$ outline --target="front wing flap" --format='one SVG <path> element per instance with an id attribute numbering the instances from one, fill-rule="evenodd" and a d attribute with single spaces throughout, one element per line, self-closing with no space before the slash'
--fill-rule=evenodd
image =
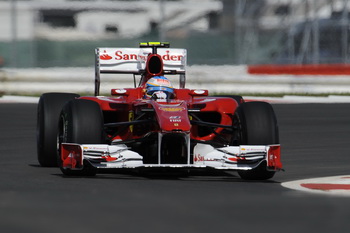
<path id="1" fill-rule="evenodd" d="M 168 167 L 187 168 L 204 168 L 208 167 L 216 169 L 239 170 L 250 170 L 259 166 L 262 162 L 266 161 L 267 169 L 273 171 L 282 170 L 282 165 L 280 157 L 280 145 L 269 145 L 265 146 L 255 145 L 250 145 L 232 146 L 217 148 L 212 147 L 211 145 L 198 143 L 194 148 L 193 155 L 193 163 L 189 164 L 143 164 L 143 157 L 139 154 L 130 150 L 124 145 L 90 144 L 85 144 L 61 143 L 61 150 L 62 167 L 72 169 L 82 169 L 84 160 L 88 160 L 92 166 L 99 168 L 126 168 L 149 167 L 160 167 L 164 168 Z"/>

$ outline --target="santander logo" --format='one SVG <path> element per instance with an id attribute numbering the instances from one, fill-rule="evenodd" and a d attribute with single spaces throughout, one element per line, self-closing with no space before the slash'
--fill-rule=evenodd
<path id="1" fill-rule="evenodd" d="M 102 54 L 100 57 L 101 60 L 110 60 L 113 58 L 107 54 Z"/>
<path id="2" fill-rule="evenodd" d="M 137 54 L 123 53 L 123 51 L 119 50 L 115 52 L 115 60 L 122 60 L 127 61 L 134 60 L 132 61 L 142 60 L 146 60 L 147 58 L 147 56 L 145 56 Z M 184 56 L 182 55 L 172 55 L 168 49 L 166 52 L 166 54 L 162 55 L 161 56 L 164 61 L 180 61 L 182 60 Z"/>

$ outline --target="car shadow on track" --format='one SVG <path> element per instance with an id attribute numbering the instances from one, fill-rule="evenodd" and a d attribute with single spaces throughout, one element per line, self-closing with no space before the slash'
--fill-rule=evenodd
<path id="1" fill-rule="evenodd" d="M 114 179 L 137 180 L 170 180 L 193 181 L 216 182 L 229 182 L 262 183 L 281 183 L 281 182 L 273 180 L 273 178 L 269 180 L 247 180 L 241 179 L 237 173 L 232 171 L 210 170 L 179 170 L 173 169 L 169 170 L 159 169 L 145 170 L 125 169 L 121 170 L 109 169 L 102 169 L 94 176 L 68 176 L 60 173 L 59 168 L 52 167 L 50 168 L 46 168 L 42 167 L 38 164 L 29 164 L 29 166 L 34 168 L 51 169 L 55 169 L 55 173 L 49 172 L 51 175 L 67 179 Z"/>
<path id="2" fill-rule="evenodd" d="M 267 183 L 281 183 L 272 179 L 270 180 L 245 180 L 241 179 L 237 173 L 233 172 L 228 172 L 212 170 L 206 171 L 175 172 L 153 171 L 138 171 L 131 170 L 127 171 L 104 171 L 100 172 L 95 176 L 69 176 L 62 174 L 55 173 L 50 175 L 61 177 L 67 179 L 82 179 L 80 178 L 89 179 L 114 179 L 137 180 L 171 180 L 188 181 L 219 182 L 232 182 Z"/>

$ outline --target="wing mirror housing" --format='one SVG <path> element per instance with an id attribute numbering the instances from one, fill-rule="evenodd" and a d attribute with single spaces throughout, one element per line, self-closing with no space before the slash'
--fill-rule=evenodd
<path id="1" fill-rule="evenodd" d="M 208 96 L 208 90 L 196 89 L 192 89 L 189 94 L 192 96 Z"/>
<path id="2" fill-rule="evenodd" d="M 129 91 L 129 90 L 121 88 L 122 89 L 112 89 L 111 91 L 111 95 L 116 96 L 128 96 L 130 94 Z"/>

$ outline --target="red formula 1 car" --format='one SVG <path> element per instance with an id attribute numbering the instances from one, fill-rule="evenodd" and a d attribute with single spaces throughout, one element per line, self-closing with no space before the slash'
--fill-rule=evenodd
<path id="1" fill-rule="evenodd" d="M 264 102 L 244 102 L 241 96 L 208 96 L 208 90 L 185 89 L 186 50 L 169 48 L 169 43 L 148 42 L 140 44 L 140 48 L 96 48 L 96 59 L 95 96 L 80 97 L 79 95 L 70 93 L 46 93 L 41 96 L 38 107 L 38 124 L 37 131 L 39 163 L 43 166 L 59 166 L 64 175 L 94 175 L 103 168 L 126 169 L 160 169 L 164 172 L 173 169 L 187 170 L 196 169 L 211 169 L 236 170 L 242 179 L 269 179 L 278 171 L 282 169 L 277 121 L 272 106 Z M 99 96 L 100 76 L 106 73 L 112 74 L 123 73 L 134 74 L 135 88 L 111 89 L 111 96 Z M 179 88 L 173 88 L 169 77 L 178 77 Z M 136 86 L 136 74 L 141 79 Z"/>

